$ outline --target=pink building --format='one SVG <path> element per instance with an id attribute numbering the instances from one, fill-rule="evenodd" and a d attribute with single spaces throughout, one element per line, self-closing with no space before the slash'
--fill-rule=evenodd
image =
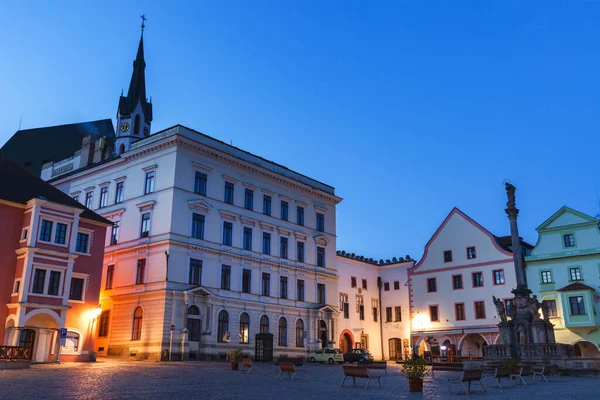
<path id="1" fill-rule="evenodd" d="M 33 362 L 66 361 L 88 361 L 94 353 L 94 331 L 97 327 L 100 286 L 106 229 L 111 223 L 83 206 L 79 202 L 13 163 L 5 160 L 0 160 L 0 220 L 2 224 L 0 235 L 0 272 L 3 278 L 0 282 L 0 337 L 5 345 L 31 348 L 31 358 Z M 60 338 L 61 327 L 66 329 L 66 338 Z"/>

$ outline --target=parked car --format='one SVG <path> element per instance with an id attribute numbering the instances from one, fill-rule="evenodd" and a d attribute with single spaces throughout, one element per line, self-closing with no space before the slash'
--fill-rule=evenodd
<path id="1" fill-rule="evenodd" d="M 344 354 L 343 356 L 344 362 L 354 362 L 363 361 L 365 360 L 372 361 L 374 358 L 371 353 L 367 350 L 363 349 L 360 349 L 356 348 L 358 349 L 354 349 L 349 352 Z"/>
<path id="2" fill-rule="evenodd" d="M 311 363 L 320 362 L 325 363 L 323 362 L 327 362 L 330 364 L 336 363 L 336 362 L 340 364 L 344 362 L 344 357 L 341 349 L 337 348 L 323 348 L 316 351 L 317 352 L 310 353 L 308 358 Z"/>

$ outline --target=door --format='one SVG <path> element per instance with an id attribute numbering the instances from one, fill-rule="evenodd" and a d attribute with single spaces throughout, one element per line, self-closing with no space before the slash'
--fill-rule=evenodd
<path id="1" fill-rule="evenodd" d="M 31 359 L 33 354 L 33 349 L 35 341 L 35 331 L 30 329 L 25 329 L 20 332 L 19 338 L 19 342 L 18 346 L 27 348 L 26 355 L 27 358 Z"/>
<path id="2" fill-rule="evenodd" d="M 325 321 L 324 320 L 320 320 L 319 335 L 319 337 L 321 341 L 322 348 L 323 348 L 327 347 L 328 343 L 327 342 L 327 326 Z"/>
<path id="3" fill-rule="evenodd" d="M 342 335 L 340 343 L 340 346 L 344 354 L 350 352 L 352 349 L 352 343 L 347 333 L 346 333 Z"/>
<path id="4" fill-rule="evenodd" d="M 391 360 L 395 360 L 402 359 L 402 343 L 401 339 L 397 338 L 392 338 L 390 339 L 389 340 L 389 359 Z"/>

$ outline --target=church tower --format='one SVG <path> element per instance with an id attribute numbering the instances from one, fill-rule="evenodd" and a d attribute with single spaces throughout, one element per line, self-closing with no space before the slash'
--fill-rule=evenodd
<path id="1" fill-rule="evenodd" d="M 116 153 L 119 154 L 130 150 L 133 143 L 150 135 L 150 131 L 152 118 L 152 104 L 146 99 L 145 74 L 145 70 L 146 64 L 144 58 L 143 37 L 145 17 L 142 15 L 142 32 L 139 44 L 136 58 L 133 63 L 133 71 L 128 91 L 127 96 L 120 95 L 117 116 L 117 127 L 115 146 Z"/>

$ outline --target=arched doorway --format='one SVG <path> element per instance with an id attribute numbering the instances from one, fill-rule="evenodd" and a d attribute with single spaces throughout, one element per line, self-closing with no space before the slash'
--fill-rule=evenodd
<path id="1" fill-rule="evenodd" d="M 459 351 L 461 356 L 471 357 L 474 356 L 483 356 L 483 347 L 488 345 L 487 341 L 478 333 L 472 333 L 464 336 L 461 341 L 459 347 Z"/>
<path id="2" fill-rule="evenodd" d="M 402 342 L 400 338 L 392 338 L 388 340 L 389 344 L 389 359 L 392 360 L 397 360 L 402 359 Z"/>
<path id="3" fill-rule="evenodd" d="M 19 345 L 25 346 L 32 349 L 32 362 L 45 362 L 52 361 L 56 358 L 58 341 L 56 336 L 59 327 L 58 322 L 58 315 L 51 310 L 36 310 L 27 314 L 28 318 L 24 324 L 24 328 L 19 335 Z"/>
<path id="4" fill-rule="evenodd" d="M 319 325 L 319 337 L 321 341 L 322 348 L 328 347 L 327 346 L 327 336 L 328 338 L 327 331 L 327 326 L 325 321 L 324 320 L 320 320 Z"/>
<path id="5" fill-rule="evenodd" d="M 578 358 L 600 358 L 600 352 L 597 346 L 592 343 L 588 341 L 581 341 L 574 344 L 575 356 Z"/>
<path id="6" fill-rule="evenodd" d="M 346 353 L 351 351 L 353 347 L 354 340 L 352 335 L 348 330 L 344 331 L 340 337 L 340 347 L 343 353 Z"/>

